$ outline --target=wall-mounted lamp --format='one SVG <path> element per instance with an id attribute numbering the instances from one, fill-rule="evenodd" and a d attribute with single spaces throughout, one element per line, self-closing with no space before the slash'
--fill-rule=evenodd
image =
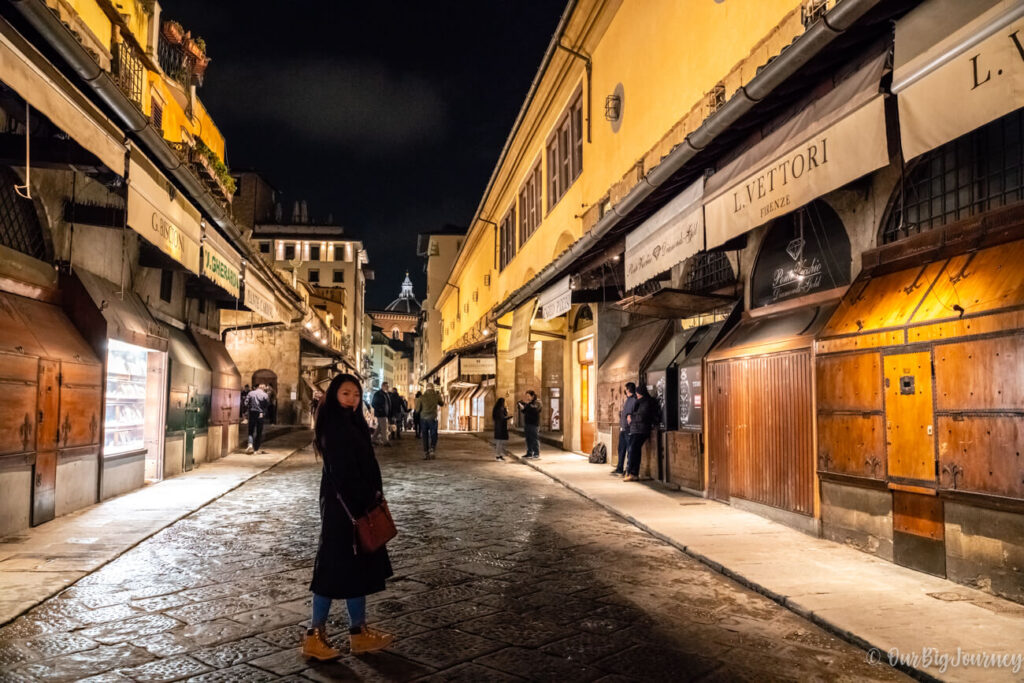
<path id="1" fill-rule="evenodd" d="M 605 116 L 606 120 L 613 122 L 618 120 L 621 116 L 621 106 L 622 102 L 620 96 L 612 94 L 614 95 L 608 95 L 605 100 Z"/>

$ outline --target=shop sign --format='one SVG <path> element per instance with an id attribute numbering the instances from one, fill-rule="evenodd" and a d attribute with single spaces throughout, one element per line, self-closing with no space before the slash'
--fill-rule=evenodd
<path id="1" fill-rule="evenodd" d="M 703 176 L 683 191 L 633 231 L 626 236 L 625 249 L 625 280 L 627 289 L 632 289 L 682 262 L 704 247 L 704 215 L 701 204 L 704 188 Z"/>
<path id="2" fill-rule="evenodd" d="M 493 355 L 486 357 L 459 357 L 460 369 L 460 374 L 465 375 L 473 375 L 496 374 L 496 359 Z"/>
<path id="3" fill-rule="evenodd" d="M 540 317 L 545 320 L 549 320 L 569 312 L 572 302 L 572 290 L 570 284 L 570 276 L 566 276 L 538 296 L 538 305 Z"/>
<path id="4" fill-rule="evenodd" d="M 127 210 L 128 226 L 162 251 L 194 273 L 200 274 L 200 239 L 201 229 L 199 212 L 178 193 L 171 197 L 172 187 L 168 180 L 146 159 L 134 148 L 130 159 Z"/>
<path id="5" fill-rule="evenodd" d="M 529 347 L 530 331 L 534 315 L 537 299 L 532 299 L 515 310 L 513 314 L 508 353 L 511 358 L 515 358 L 526 353 Z"/>
<path id="6" fill-rule="evenodd" d="M 250 274 L 245 285 L 243 302 L 245 307 L 269 321 L 278 322 L 279 320 L 277 309 L 271 296 L 261 291 L 254 281 L 254 276 Z"/>
<path id="7" fill-rule="evenodd" d="M 709 248 L 713 248 L 770 220 L 783 215 L 888 163 L 888 156 L 883 98 L 879 96 L 830 127 L 797 145 L 709 200 L 704 206 Z"/>
<path id="8" fill-rule="evenodd" d="M 237 298 L 239 294 L 240 272 L 234 267 L 222 256 L 208 245 L 204 243 L 203 250 L 203 270 L 202 274 L 233 296 Z"/>
<path id="9" fill-rule="evenodd" d="M 911 159 L 1024 106 L 1024 5 L 1004 0 L 971 21 L 959 16 L 964 12 L 976 13 L 970 2 L 951 6 L 941 2 L 927 3 L 897 22 L 895 40 L 896 60 L 892 90 L 897 95 L 902 149 L 905 159 Z M 914 47 L 923 44 L 931 46 L 916 55 Z"/>

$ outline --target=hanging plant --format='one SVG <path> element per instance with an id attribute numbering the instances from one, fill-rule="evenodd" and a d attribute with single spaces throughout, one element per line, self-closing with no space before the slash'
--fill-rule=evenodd
<path id="1" fill-rule="evenodd" d="M 173 20 L 169 20 L 162 23 L 162 34 L 169 43 L 177 45 L 181 44 L 185 34 L 184 27 L 178 22 Z"/>

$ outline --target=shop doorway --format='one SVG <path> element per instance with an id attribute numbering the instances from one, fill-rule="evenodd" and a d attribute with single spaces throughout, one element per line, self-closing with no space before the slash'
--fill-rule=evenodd
<path id="1" fill-rule="evenodd" d="M 585 453 L 590 453 L 593 448 L 595 435 L 595 415 L 593 395 L 595 387 L 593 372 L 594 361 L 593 344 L 593 337 L 577 342 L 577 355 L 579 367 L 579 408 L 580 450 Z"/>

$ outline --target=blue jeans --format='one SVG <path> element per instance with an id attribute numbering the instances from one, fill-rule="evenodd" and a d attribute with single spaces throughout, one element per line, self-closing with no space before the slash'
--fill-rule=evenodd
<path id="1" fill-rule="evenodd" d="M 630 435 L 628 431 L 620 429 L 618 445 L 618 460 L 616 465 L 615 472 L 620 473 L 624 473 L 630 446 Z"/>
<path id="2" fill-rule="evenodd" d="M 638 477 L 640 468 L 643 447 L 650 435 L 649 433 L 644 433 L 640 434 L 630 434 L 629 455 L 627 473 Z"/>
<path id="3" fill-rule="evenodd" d="M 539 425 L 524 425 L 524 432 L 526 443 L 526 456 L 539 456 Z"/>
<path id="4" fill-rule="evenodd" d="M 349 615 L 350 630 L 359 629 L 366 625 L 366 597 L 346 599 L 346 605 Z M 315 628 L 323 628 L 326 624 L 332 602 L 332 599 L 314 593 L 313 598 L 311 626 Z"/>
<path id="5" fill-rule="evenodd" d="M 437 447 L 438 436 L 438 423 L 437 418 L 430 418 L 420 417 L 420 432 L 422 439 L 424 453 Z"/>

